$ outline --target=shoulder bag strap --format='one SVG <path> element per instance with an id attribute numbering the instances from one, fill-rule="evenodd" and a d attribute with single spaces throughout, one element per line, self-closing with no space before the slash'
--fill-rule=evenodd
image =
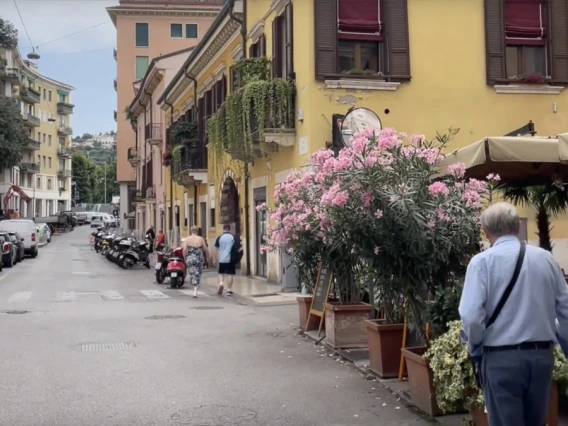
<path id="1" fill-rule="evenodd" d="M 523 240 L 520 244 L 520 249 L 515 268 L 512 278 L 501 298 L 495 310 L 486 325 L 486 329 L 494 323 L 499 315 L 503 307 L 507 301 L 517 281 L 523 262 L 525 254 L 526 249 L 526 245 Z"/>

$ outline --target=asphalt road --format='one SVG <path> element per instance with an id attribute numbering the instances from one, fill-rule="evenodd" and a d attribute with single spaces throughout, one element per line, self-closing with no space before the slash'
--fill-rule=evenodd
<path id="1" fill-rule="evenodd" d="M 365 380 L 355 369 L 328 356 L 295 332 L 296 306 L 265 307 L 243 306 L 226 297 L 202 293 L 197 300 L 182 292 L 156 285 L 150 272 L 143 269 L 124 271 L 95 253 L 88 244 L 88 228 L 82 227 L 67 235 L 54 237 L 53 242 L 41 250 L 37 259 L 27 259 L 21 264 L 0 274 L 0 426 L 160 426 L 181 425 L 200 426 L 251 425 L 260 426 L 419 425 L 428 424 L 374 382 Z"/>

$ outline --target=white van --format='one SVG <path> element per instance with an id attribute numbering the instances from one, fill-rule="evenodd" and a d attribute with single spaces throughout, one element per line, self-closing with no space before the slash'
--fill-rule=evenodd
<path id="1" fill-rule="evenodd" d="M 27 219 L 15 219 L 13 220 L 8 220 L 0 221 L 0 231 L 7 231 L 18 232 L 24 241 L 25 253 L 30 255 L 34 259 L 38 254 L 38 237 L 36 225 L 34 221 Z"/>

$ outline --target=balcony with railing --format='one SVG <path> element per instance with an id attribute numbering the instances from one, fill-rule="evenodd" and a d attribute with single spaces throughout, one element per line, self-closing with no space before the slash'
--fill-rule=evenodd
<path id="1" fill-rule="evenodd" d="M 41 143 L 37 141 L 30 137 L 28 137 L 27 143 L 24 147 L 25 150 L 34 151 L 39 150 L 41 147 Z"/>
<path id="2" fill-rule="evenodd" d="M 117 58 L 117 49 L 115 48 L 113 48 L 113 56 L 116 62 Z"/>
<path id="3" fill-rule="evenodd" d="M 23 101 L 29 103 L 34 103 L 32 104 L 39 103 L 41 100 L 41 96 L 40 92 L 30 87 L 29 87 L 24 86 L 20 87 L 20 96 Z"/>
<path id="4" fill-rule="evenodd" d="M 39 163 L 27 162 L 22 162 L 19 167 L 21 171 L 29 173 L 39 173 L 40 171 L 40 165 Z"/>
<path id="5" fill-rule="evenodd" d="M 129 148 L 127 154 L 127 158 L 133 167 L 134 166 L 140 163 L 140 158 L 138 152 L 139 151 L 135 148 Z"/>
<path id="6" fill-rule="evenodd" d="M 66 147 L 60 146 L 59 146 L 57 151 L 58 157 L 63 158 L 70 158 L 71 156 L 70 152 L 68 152 Z"/>
<path id="7" fill-rule="evenodd" d="M 114 111 L 114 120 L 116 123 L 117 119 L 117 111 Z"/>
<path id="8" fill-rule="evenodd" d="M 73 131 L 71 127 L 68 127 L 61 125 L 60 126 L 58 129 L 58 135 L 63 136 L 69 136 L 73 134 Z"/>
<path id="9" fill-rule="evenodd" d="M 28 112 L 25 112 L 23 115 L 24 124 L 30 127 L 38 127 L 41 125 L 41 121 L 39 118 Z"/>
<path id="10" fill-rule="evenodd" d="M 161 145 L 163 136 L 162 129 L 162 123 L 150 123 L 145 126 L 145 141 L 151 145 Z"/>
<path id="11" fill-rule="evenodd" d="M 171 162 L 173 179 L 180 185 L 185 186 L 190 186 L 205 181 L 207 177 L 207 151 L 205 147 L 197 141 L 192 141 L 183 145 L 179 145 L 173 149 Z"/>
<path id="12" fill-rule="evenodd" d="M 114 86 L 114 90 L 117 91 L 117 81 L 118 80 L 114 79 L 114 84 L 113 84 Z"/>
<path id="13" fill-rule="evenodd" d="M 57 107 L 58 114 L 65 115 L 73 114 L 74 106 L 74 105 L 69 103 L 63 102 L 58 102 Z"/>
<path id="14" fill-rule="evenodd" d="M 70 169 L 60 168 L 58 170 L 58 177 L 63 178 L 68 178 L 72 176 L 72 172 Z"/>
<path id="15" fill-rule="evenodd" d="M 14 84 L 19 84 L 20 78 L 20 70 L 17 68 L 6 68 L 4 69 L 0 69 L 0 80 L 9 81 Z"/>

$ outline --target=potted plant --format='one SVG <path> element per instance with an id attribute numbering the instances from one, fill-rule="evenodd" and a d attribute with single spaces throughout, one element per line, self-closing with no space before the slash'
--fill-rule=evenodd
<path id="1" fill-rule="evenodd" d="M 453 321 L 447 324 L 448 331 L 432 341 L 429 348 L 423 358 L 428 363 L 432 373 L 432 382 L 435 389 L 435 404 L 440 413 L 452 413 L 464 409 L 472 414 L 473 424 L 477 426 L 488 426 L 488 421 L 482 391 L 478 389 L 469 359 L 467 346 L 461 342 L 460 335 L 462 328 L 462 321 Z M 557 383 L 566 383 L 566 359 L 559 349 L 556 349 L 553 376 L 554 383 L 551 392 L 550 408 L 547 424 L 551 426 L 558 424 L 558 398 Z"/>
<path id="2" fill-rule="evenodd" d="M 197 126 L 195 123 L 185 122 L 180 122 L 175 126 L 174 131 L 174 138 L 178 141 L 189 140 L 193 140 L 197 138 Z"/>

